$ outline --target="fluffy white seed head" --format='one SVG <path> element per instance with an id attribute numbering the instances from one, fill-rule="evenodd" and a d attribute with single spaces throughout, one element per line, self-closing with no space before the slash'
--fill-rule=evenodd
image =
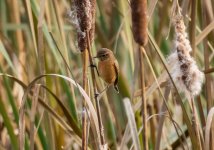
<path id="1" fill-rule="evenodd" d="M 186 28 L 184 24 L 182 16 L 176 16 L 174 20 L 175 32 L 176 33 L 175 40 L 175 47 L 173 52 L 168 58 L 168 64 L 171 65 L 170 73 L 179 91 L 184 93 L 188 99 L 191 96 L 195 96 L 199 94 L 201 90 L 201 86 L 203 82 L 204 78 L 204 74 L 199 70 L 194 59 L 191 57 L 190 53 L 192 50 L 190 43 L 187 37 L 187 35 L 185 31 Z"/>

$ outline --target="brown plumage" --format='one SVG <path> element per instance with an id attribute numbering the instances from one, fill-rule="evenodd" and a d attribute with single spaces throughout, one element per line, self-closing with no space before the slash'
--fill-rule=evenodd
<path id="1" fill-rule="evenodd" d="M 109 85 L 111 85 L 113 84 L 116 91 L 119 92 L 117 85 L 118 81 L 119 67 L 118 62 L 115 57 L 112 51 L 106 48 L 101 48 L 97 53 L 96 57 L 94 57 L 99 59 L 98 66 L 98 70 L 99 74 L 104 81 Z"/>

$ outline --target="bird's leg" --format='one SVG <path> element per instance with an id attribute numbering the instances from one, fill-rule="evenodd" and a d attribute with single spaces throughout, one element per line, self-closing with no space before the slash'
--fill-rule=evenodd
<path id="1" fill-rule="evenodd" d="M 109 84 L 99 93 L 95 93 L 95 97 L 97 98 L 100 99 L 104 92 L 108 89 L 110 85 Z M 100 98 L 98 98 L 98 97 L 99 97 Z"/>
<path id="2" fill-rule="evenodd" d="M 100 76 L 98 70 L 97 66 L 94 64 L 92 64 L 88 67 L 92 67 L 97 69 L 96 70 L 99 77 Z"/>
<path id="3" fill-rule="evenodd" d="M 101 91 L 100 95 L 104 92 L 109 88 L 109 84 Z"/>

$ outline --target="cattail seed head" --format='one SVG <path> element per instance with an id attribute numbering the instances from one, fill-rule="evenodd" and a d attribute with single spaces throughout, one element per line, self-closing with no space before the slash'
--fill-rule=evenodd
<path id="1" fill-rule="evenodd" d="M 94 39 L 95 25 L 95 16 L 96 0 L 74 0 L 74 7 L 72 7 L 72 11 L 70 13 L 69 11 L 68 17 L 70 18 L 70 22 L 74 25 L 77 30 L 77 41 L 79 49 L 81 52 L 87 49 L 88 48 L 86 32 L 87 33 L 89 34 L 89 42 L 91 46 L 92 44 Z"/>
<path id="2" fill-rule="evenodd" d="M 77 18 L 79 23 L 80 29 L 82 32 L 89 31 L 91 28 L 92 17 L 91 12 L 91 4 L 90 0 L 75 0 L 75 4 L 76 8 Z"/>
<path id="3" fill-rule="evenodd" d="M 146 45 L 148 40 L 147 33 L 147 0 L 131 0 L 132 17 L 132 25 L 133 35 L 136 42 L 141 45 L 144 46 Z"/>
<path id="4" fill-rule="evenodd" d="M 96 0 L 90 0 L 91 4 L 91 18 L 92 16 L 91 23 L 91 27 L 89 32 L 90 44 L 92 44 L 94 40 L 95 28 L 95 19 L 96 15 L 95 17 L 96 13 L 95 15 L 96 11 Z"/>
<path id="5" fill-rule="evenodd" d="M 176 33 L 175 42 L 175 49 L 173 53 L 168 57 L 168 64 L 172 65 L 172 67 L 170 71 L 170 73 L 180 92 L 181 92 L 185 93 L 186 97 L 195 96 L 199 94 L 201 90 L 201 86 L 204 78 L 204 74 L 199 70 L 194 59 L 191 57 L 190 53 L 192 50 L 190 43 L 187 37 L 187 34 L 185 30 L 186 28 L 184 23 L 183 18 L 181 15 L 177 15 L 174 19 L 175 33 Z"/>

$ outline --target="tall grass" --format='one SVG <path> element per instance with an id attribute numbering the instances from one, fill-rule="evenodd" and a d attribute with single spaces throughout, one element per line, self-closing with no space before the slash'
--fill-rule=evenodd
<path id="1" fill-rule="evenodd" d="M 60 1 L 38 0 L 0 0 L 0 149 L 42 149 L 46 150 L 53 149 L 153 149 L 197 149 L 210 150 L 214 149 L 213 99 L 214 81 L 213 77 L 214 67 L 214 1 L 210 0 L 187 0 L 173 1 L 163 0 L 159 1 L 133 0 L 129 1 L 119 0 L 83 0 L 64 0 Z M 92 58 L 100 47 L 105 47 L 112 50 L 119 63 L 120 68 L 119 81 L 119 93 L 118 95 L 111 86 L 100 98 L 96 96 L 105 86 L 105 82 L 97 75 L 95 67 L 89 67 L 98 63 Z M 178 13 L 183 19 L 184 31 L 175 21 L 175 17 Z M 199 77 L 200 73 L 204 73 L 205 77 L 200 91 Z M 191 69 L 192 66 L 198 69 L 196 76 Z M 184 38 L 178 39 L 181 30 Z M 182 40 L 186 40 L 184 45 L 188 47 L 183 47 Z M 192 49 L 191 53 L 188 48 Z"/>

